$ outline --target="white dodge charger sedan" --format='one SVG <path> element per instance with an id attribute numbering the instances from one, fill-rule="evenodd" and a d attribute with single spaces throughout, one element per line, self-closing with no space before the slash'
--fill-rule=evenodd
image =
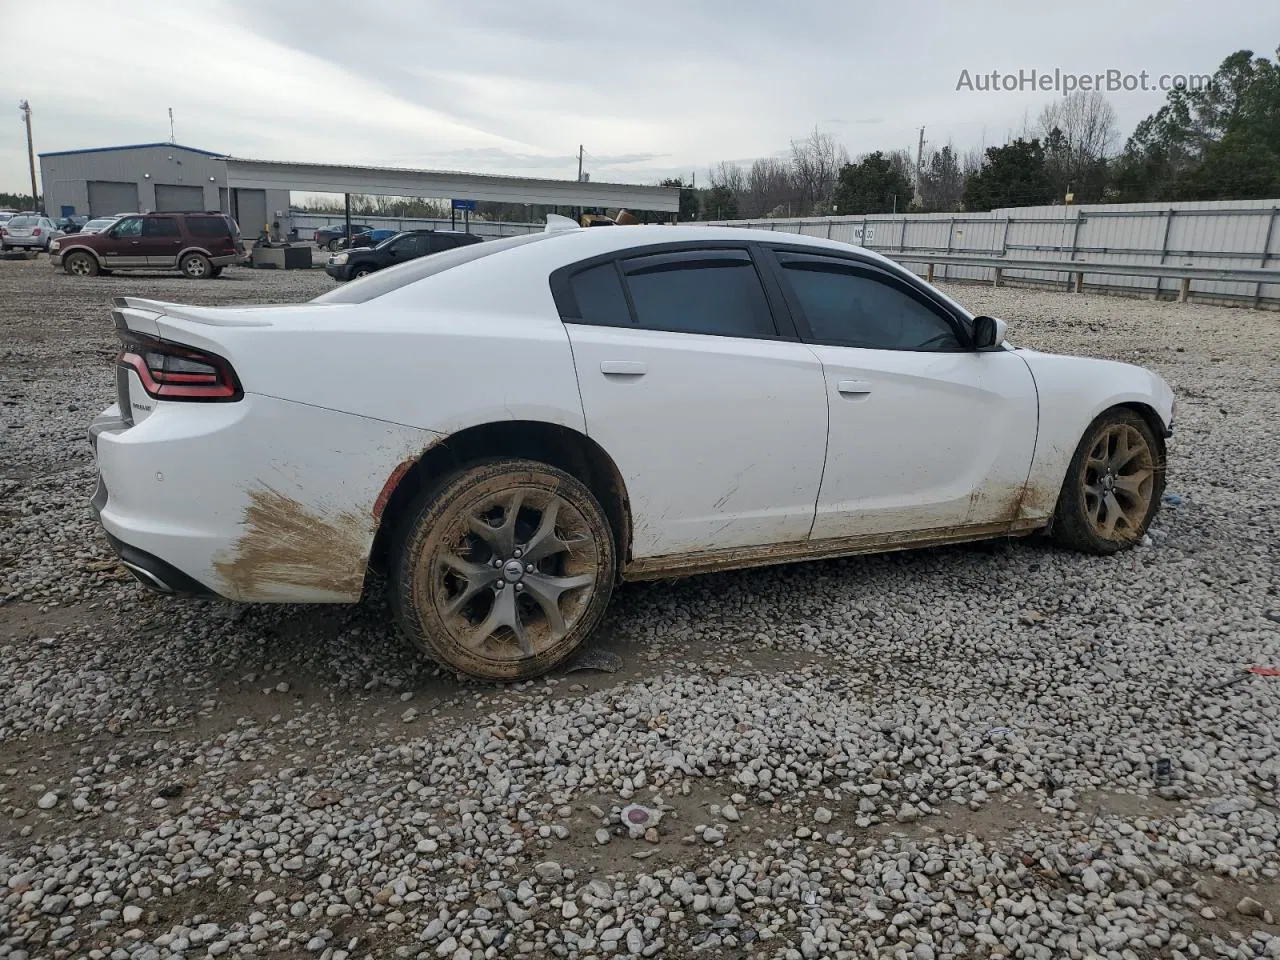
<path id="1" fill-rule="evenodd" d="M 1141 539 L 1160 503 L 1174 402 L 1169 385 L 1149 370 L 1116 362 L 1049 355 L 1009 345 L 1002 320 L 976 316 L 908 271 L 867 250 L 809 237 L 739 229 L 623 226 L 607 229 L 558 229 L 464 247 L 378 272 L 299 305 L 209 308 L 121 298 L 112 314 L 123 344 L 116 369 L 118 399 L 90 429 L 100 477 L 92 505 L 120 559 L 141 581 L 163 592 L 258 602 L 355 602 L 372 566 L 386 571 L 401 628 L 430 656 L 462 672 L 499 681 L 535 676 L 564 661 L 598 625 L 616 582 L 1043 532 L 1067 547 L 1106 555 Z"/>

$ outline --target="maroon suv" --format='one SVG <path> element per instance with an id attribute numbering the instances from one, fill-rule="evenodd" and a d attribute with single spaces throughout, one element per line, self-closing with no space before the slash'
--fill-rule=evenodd
<path id="1" fill-rule="evenodd" d="M 245 259 L 245 249 L 237 223 L 232 217 L 217 212 L 202 213 L 159 213 L 123 216 L 105 231 L 94 234 L 73 234 L 52 242 L 49 251 L 53 263 L 78 276 L 91 276 L 116 270 L 180 270 L 187 278 L 216 278 L 225 266 Z"/>

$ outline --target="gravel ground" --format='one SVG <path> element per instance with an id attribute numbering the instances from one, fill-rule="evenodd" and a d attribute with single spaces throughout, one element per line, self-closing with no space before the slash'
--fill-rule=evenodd
<path id="1" fill-rule="evenodd" d="M 824 957 L 1280 957 L 1279 679 L 1245 672 L 1251 665 L 1280 665 L 1280 318 L 1273 313 L 971 286 L 951 288 L 971 308 L 1004 316 L 1021 344 L 1147 363 L 1173 383 L 1179 402 L 1167 504 L 1141 549 L 1103 560 L 1021 540 L 727 574 L 622 588 L 597 644 L 622 666 L 494 689 L 457 680 L 419 659 L 388 626 L 381 590 L 356 608 L 250 607 L 158 599 L 135 586 L 112 561 L 85 508 L 93 482 L 85 425 L 113 396 L 108 298 L 122 293 L 199 303 L 304 299 L 332 285 L 322 273 L 231 271 L 213 283 L 158 277 L 68 278 L 41 261 L 0 263 L 0 441 L 0 958 L 321 957 Z"/>

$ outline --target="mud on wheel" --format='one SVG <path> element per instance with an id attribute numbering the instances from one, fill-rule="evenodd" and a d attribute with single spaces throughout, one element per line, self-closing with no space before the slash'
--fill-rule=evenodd
<path id="1" fill-rule="evenodd" d="M 1092 553 L 1109 554 L 1133 545 L 1144 535 L 1159 506 L 1165 483 L 1165 452 L 1147 420 L 1129 408 L 1115 408 L 1100 415 L 1088 428 L 1069 466 L 1054 517 L 1053 538 L 1062 545 Z"/>
<path id="2" fill-rule="evenodd" d="M 396 615 L 405 633 L 434 659 L 461 672 L 489 680 L 516 680 L 544 674 L 571 655 L 597 625 L 610 599 L 616 568 L 614 538 L 604 511 L 586 486 L 565 472 L 530 460 L 501 460 L 464 469 L 418 499 L 392 549 L 392 594 Z"/>

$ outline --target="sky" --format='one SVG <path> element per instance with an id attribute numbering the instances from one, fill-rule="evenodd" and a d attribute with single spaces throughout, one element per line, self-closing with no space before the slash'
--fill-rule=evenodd
<path id="1" fill-rule="evenodd" d="M 816 127 L 834 135 L 853 155 L 877 149 L 915 151 L 921 125 L 928 145 L 991 146 L 1021 132 L 1058 93 L 1036 89 L 980 91 L 980 75 L 1031 72 L 1150 74 L 1211 74 L 1226 55 L 1243 48 L 1273 57 L 1280 42 L 1280 3 L 1257 0 L 1075 0 L 1071 3 L 920 0 L 910 4 L 840 0 L 475 0 L 443 2 L 432 0 L 204 0 L 196 5 L 136 0 L 0 0 L 0 33 L 10 54 L 0 59 L 0 101 L 8 101 L 9 122 L 0 121 L 0 191 L 29 191 L 25 136 L 17 101 L 30 101 L 36 152 L 169 140 L 172 107 L 176 142 L 241 157 L 443 169 L 574 179 L 580 143 L 592 180 L 650 184 L 671 175 L 704 179 L 712 163 L 781 155 Z M 1166 98 L 1154 89 L 1109 92 L 1123 137 Z M 40 70 L 19 50 L 44 51 Z M 970 88 L 957 90 L 967 70 Z"/>

